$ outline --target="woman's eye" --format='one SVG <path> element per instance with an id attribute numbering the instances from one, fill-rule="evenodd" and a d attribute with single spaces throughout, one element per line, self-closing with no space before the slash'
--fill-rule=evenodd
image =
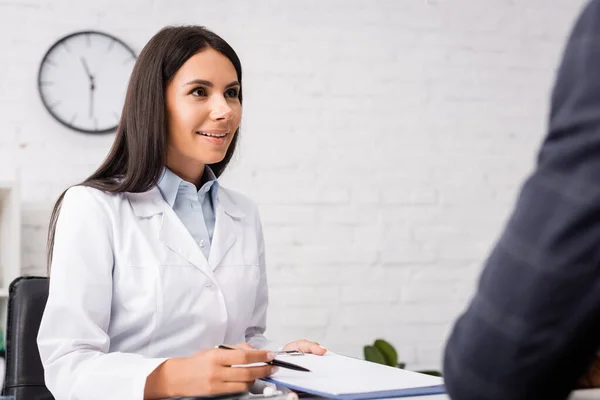
<path id="1" fill-rule="evenodd" d="M 230 89 L 226 91 L 225 96 L 228 97 L 233 98 L 237 98 L 239 94 L 239 90 L 237 89 Z"/>
<path id="2" fill-rule="evenodd" d="M 196 88 L 190 93 L 193 94 L 195 96 L 206 96 L 206 92 L 204 88 Z"/>

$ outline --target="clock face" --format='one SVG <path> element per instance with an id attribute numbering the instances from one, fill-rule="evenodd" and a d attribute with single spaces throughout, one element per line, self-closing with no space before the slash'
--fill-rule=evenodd
<path id="1" fill-rule="evenodd" d="M 126 89 L 136 58 L 135 53 L 123 42 L 107 34 L 91 31 L 73 33 L 61 39 L 48 50 L 41 64 L 38 76 L 38 84 L 40 95 L 45 106 L 52 116 L 65 126 L 84 133 L 104 133 L 113 132 L 117 127 L 124 102 Z"/>

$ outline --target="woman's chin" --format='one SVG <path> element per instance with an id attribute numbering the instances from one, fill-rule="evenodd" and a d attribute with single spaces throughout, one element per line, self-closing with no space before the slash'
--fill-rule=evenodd
<path id="1" fill-rule="evenodd" d="M 224 160 L 225 156 L 226 156 L 226 152 L 220 152 L 216 154 L 203 154 L 203 156 L 200 161 L 204 164 L 209 165 L 218 163 Z"/>

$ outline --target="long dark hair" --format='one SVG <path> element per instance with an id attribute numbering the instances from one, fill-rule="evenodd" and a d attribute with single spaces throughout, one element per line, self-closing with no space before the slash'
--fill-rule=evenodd
<path id="1" fill-rule="evenodd" d="M 180 27 L 165 27 L 152 37 L 141 52 L 132 71 L 120 120 L 113 145 L 107 157 L 97 170 L 79 185 L 90 187 L 111 193 L 134 192 L 145 192 L 157 184 L 165 161 L 167 149 L 167 123 L 165 101 L 165 93 L 167 85 L 183 64 L 192 56 L 208 48 L 212 48 L 227 57 L 232 63 L 237 73 L 237 81 L 242 84 L 242 73 L 240 60 L 229 44 L 219 36 L 203 27 L 197 26 L 184 26 Z M 50 273 L 56 224 L 65 192 L 59 196 L 51 215 L 48 234 L 47 253 L 48 273 Z M 223 173 L 234 153 L 239 133 L 238 128 L 223 160 L 210 166 L 217 177 Z M 239 100 L 242 101 L 242 92 L 240 87 Z"/>

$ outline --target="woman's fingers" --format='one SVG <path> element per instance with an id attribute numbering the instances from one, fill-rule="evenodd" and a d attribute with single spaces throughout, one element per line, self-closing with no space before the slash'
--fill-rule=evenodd
<path id="1" fill-rule="evenodd" d="M 235 349 L 231 350 L 223 349 L 215 349 L 213 355 L 217 363 L 222 366 L 240 365 L 256 363 L 264 363 L 272 361 L 275 357 L 274 353 L 266 350 L 249 350 Z"/>
<path id="2" fill-rule="evenodd" d="M 258 379 L 266 377 L 272 375 L 277 367 L 274 367 L 270 365 L 263 365 L 265 366 L 245 367 L 222 367 L 221 372 L 222 380 L 226 382 L 240 382 L 251 383 Z"/>
<path id="3" fill-rule="evenodd" d="M 312 343 L 309 348 L 309 350 L 308 352 L 313 354 L 320 355 L 324 355 L 327 351 L 327 349 L 321 346 L 317 343 Z"/>
<path id="4" fill-rule="evenodd" d="M 306 353 L 310 353 L 318 355 L 322 355 L 326 353 L 327 349 L 319 345 L 319 343 L 306 340 L 298 340 L 287 344 L 283 349 L 286 350 L 299 350 Z"/>

